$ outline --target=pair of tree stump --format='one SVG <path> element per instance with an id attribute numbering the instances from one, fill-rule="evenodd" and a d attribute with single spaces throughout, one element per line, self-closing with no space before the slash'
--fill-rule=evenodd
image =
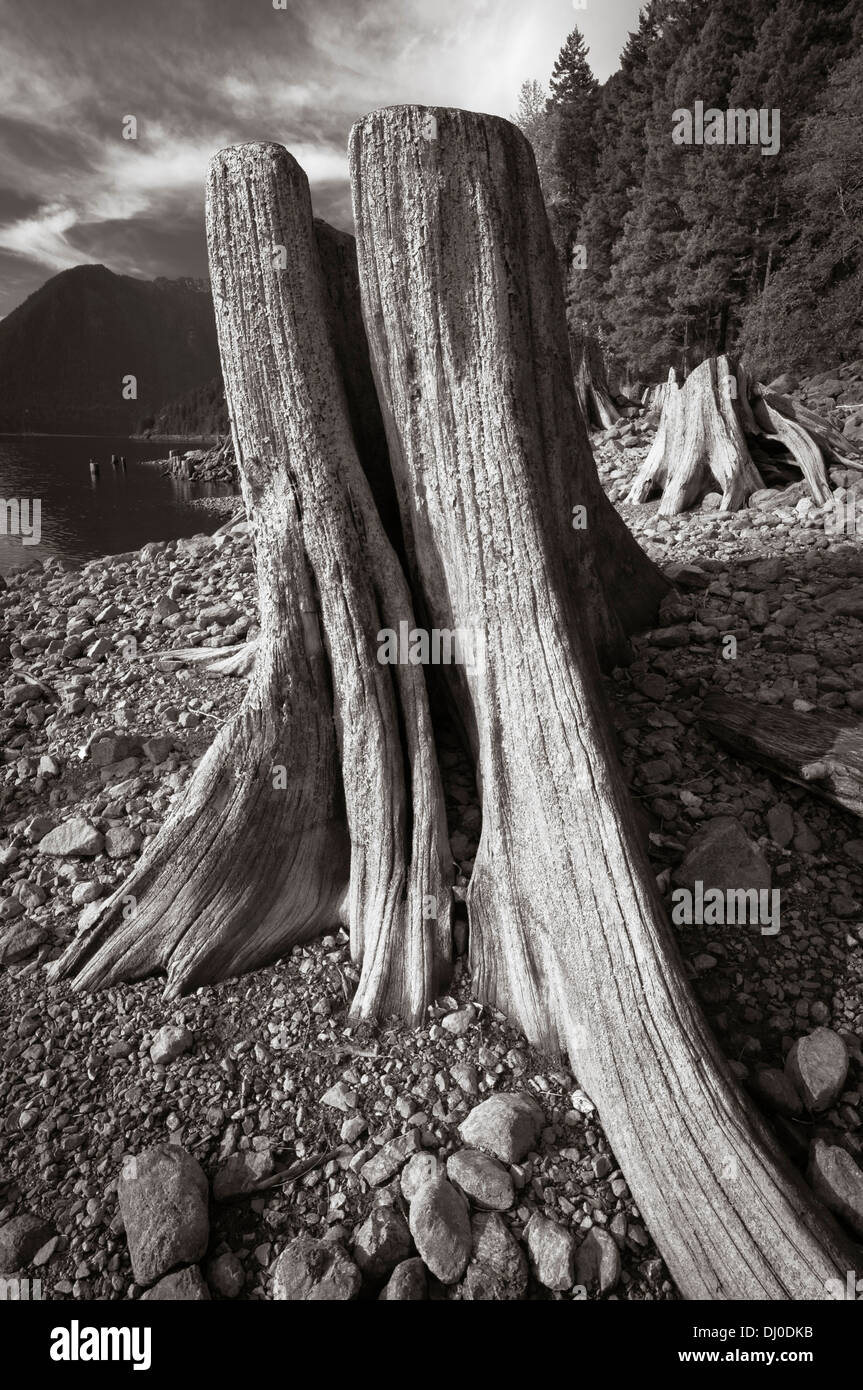
<path id="1" fill-rule="evenodd" d="M 635 1197 L 683 1295 L 694 1298 L 827 1298 L 827 1283 L 855 1267 L 853 1250 L 786 1161 L 754 1107 L 740 1094 L 693 998 L 635 824 L 613 744 L 596 663 L 625 660 L 627 632 L 649 625 L 666 586 L 601 492 L 573 385 L 563 297 L 532 153 L 521 132 L 503 120 L 458 111 L 403 107 L 374 112 L 355 126 L 349 141 L 358 262 L 349 239 L 313 223 L 307 178 L 283 147 L 248 144 L 214 156 L 207 186 L 207 230 L 218 333 L 245 503 L 253 526 L 262 634 L 245 702 L 202 759 L 183 800 L 129 878 L 67 949 L 54 972 L 87 989 L 166 970 L 168 996 L 259 965 L 342 920 L 361 970 L 353 1015 L 399 1014 L 417 1024 L 450 970 L 450 850 L 424 668 L 377 661 L 378 631 L 401 623 L 482 633 L 485 661 L 441 668 L 475 761 L 484 824 L 468 895 L 470 965 L 476 994 L 505 1012 L 538 1047 L 567 1051 L 579 1082 L 592 1098 Z M 587 508 L 588 529 L 572 527 L 573 508 Z"/>

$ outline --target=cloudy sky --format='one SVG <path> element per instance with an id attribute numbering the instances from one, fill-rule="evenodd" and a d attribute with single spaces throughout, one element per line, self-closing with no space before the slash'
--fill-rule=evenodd
<path id="1" fill-rule="evenodd" d="M 116 272 L 147 277 L 205 273 L 202 192 L 208 156 L 225 144 L 244 140 L 273 139 L 288 146 L 309 175 L 316 213 L 337 225 L 351 227 L 344 148 L 352 121 L 376 106 L 407 102 L 451 105 L 508 115 L 515 109 L 521 81 L 535 77 L 546 83 L 558 50 L 576 24 L 586 36 L 595 73 L 602 80 L 614 70 L 627 33 L 636 23 L 641 0 L 0 0 L 0 317 L 7 313 L 52 274 L 80 263 L 104 263 Z M 137 119 L 137 140 L 122 138 L 124 117 Z"/>

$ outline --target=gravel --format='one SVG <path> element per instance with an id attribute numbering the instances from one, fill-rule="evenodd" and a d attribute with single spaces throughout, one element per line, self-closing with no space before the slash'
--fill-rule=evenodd
<path id="1" fill-rule="evenodd" d="M 9 574 L 0 589 L 0 651 L 7 673 L 0 700 L 0 1250 L 5 1264 L 40 1273 L 45 1299 L 126 1300 L 170 1280 L 171 1297 L 458 1299 L 674 1299 L 676 1294 L 588 1098 L 565 1063 L 536 1053 L 496 1011 L 472 1001 L 463 908 L 455 921 L 460 954 L 450 989 L 415 1031 L 392 1019 L 353 1027 L 346 1012 L 358 976 L 342 930 L 306 945 L 270 967 L 165 1004 L 155 979 L 81 996 L 44 976 L 85 915 L 124 878 L 178 801 L 195 765 L 241 699 L 245 683 L 170 660 L 171 648 L 216 647 L 255 638 L 257 613 L 248 526 L 241 522 L 216 535 L 155 544 L 75 570 L 55 561 Z M 652 556 L 679 580 L 654 631 L 633 639 L 634 662 L 604 679 L 620 752 L 646 850 L 670 913 L 675 876 L 709 823 L 723 818 L 725 850 L 736 847 L 781 894 L 781 931 L 768 937 L 744 926 L 674 926 L 691 983 L 730 1062 L 798 1164 L 826 1190 L 841 1220 L 858 1220 L 863 1098 L 863 845 L 854 817 L 723 753 L 697 725 L 699 702 L 717 687 L 768 705 L 863 712 L 863 608 L 846 601 L 863 569 L 858 537 L 825 533 L 823 516 L 777 493 L 759 510 L 729 516 L 708 510 L 670 519 L 620 501 L 645 451 L 604 438 L 595 445 L 603 483 Z M 134 1224 L 117 1200 L 129 1160 L 167 1148 L 199 1165 L 208 1189 L 209 1221 L 165 1268 L 139 1265 Z M 482 827 L 470 771 L 455 745 L 440 750 L 461 904 Z M 859 476 L 832 470 L 840 501 Z"/>

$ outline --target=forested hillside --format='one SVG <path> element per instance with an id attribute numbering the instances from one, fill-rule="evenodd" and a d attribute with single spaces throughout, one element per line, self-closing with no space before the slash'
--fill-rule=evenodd
<path id="1" fill-rule="evenodd" d="M 155 413 L 145 418 L 141 425 L 141 430 L 155 436 L 204 437 L 229 434 L 230 426 L 222 379 L 220 373 L 200 386 L 195 387 L 165 404 Z"/>
<path id="2" fill-rule="evenodd" d="M 535 79 L 525 81 L 516 118 L 533 143 L 557 247 L 564 267 L 570 314 L 594 326 L 621 369 L 639 379 L 663 377 L 670 365 L 686 372 L 707 356 L 727 350 L 743 354 L 755 375 L 765 378 L 786 367 L 822 367 L 861 356 L 863 346 L 859 309 L 863 269 L 863 9 L 856 0 L 651 0 L 623 49 L 620 68 L 602 87 L 596 82 L 581 34 L 575 29 L 559 54 L 547 90 Z M 755 143 L 674 143 L 675 112 L 708 108 L 761 112 L 780 136 L 774 153 Z"/>

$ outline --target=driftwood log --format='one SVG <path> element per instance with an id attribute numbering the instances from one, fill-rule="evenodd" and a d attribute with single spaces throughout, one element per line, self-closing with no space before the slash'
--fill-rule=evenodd
<path id="1" fill-rule="evenodd" d="M 252 524 L 261 612 L 260 644 L 244 706 L 211 746 L 177 808 L 124 886 L 100 905 L 54 968 L 83 989 L 166 970 L 169 994 L 255 966 L 343 920 L 361 971 L 354 1016 L 396 1012 L 416 1022 L 446 975 L 450 954 L 450 860 L 423 666 L 380 664 L 376 635 L 423 610 L 434 629 L 474 633 L 479 660 L 441 667 L 471 742 L 482 805 L 482 834 L 469 891 L 470 959 L 476 993 L 506 1011 L 536 1045 L 567 1051 L 681 1292 L 689 1298 L 820 1298 L 856 1264 L 853 1249 L 784 1158 L 754 1107 L 741 1095 L 693 997 L 636 828 L 601 689 L 597 656 L 625 650 L 627 630 L 651 622 L 663 583 L 601 492 L 574 390 L 562 293 L 533 157 L 525 138 L 508 122 L 469 113 L 409 107 L 376 112 L 353 129 L 350 145 L 363 311 L 389 448 L 410 589 L 359 457 L 304 174 L 280 146 L 245 145 L 216 155 L 207 182 L 207 227 L 219 342 L 244 497 Z"/>
<path id="2" fill-rule="evenodd" d="M 806 788 L 810 793 L 863 817 L 863 725 L 854 715 L 840 716 L 825 712 L 803 713 L 716 692 L 705 698 L 699 713 L 699 722 L 723 746 L 739 757 L 756 763 L 775 775 Z"/>

